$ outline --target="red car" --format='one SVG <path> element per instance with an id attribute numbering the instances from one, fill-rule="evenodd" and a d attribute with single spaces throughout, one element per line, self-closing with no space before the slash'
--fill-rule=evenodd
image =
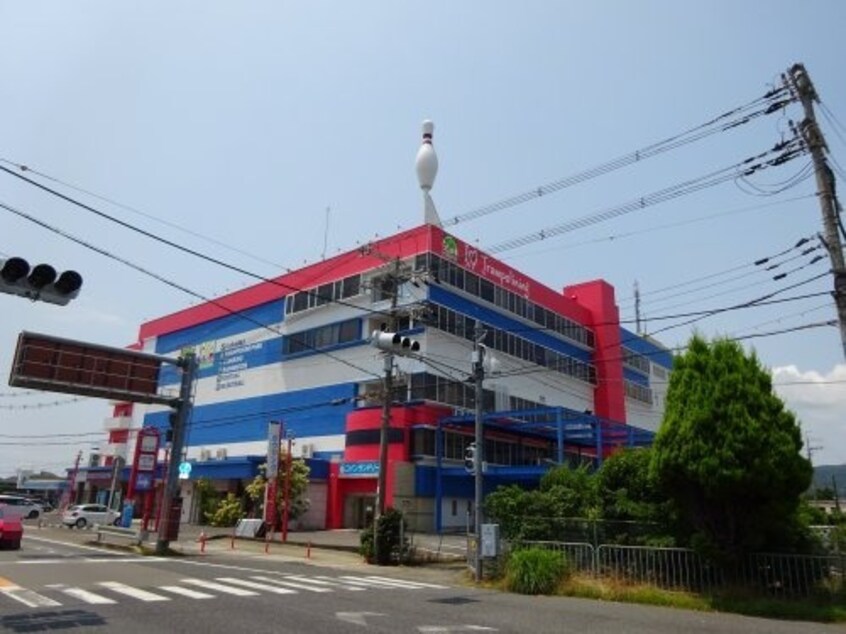
<path id="1" fill-rule="evenodd" d="M 0 506 L 0 548 L 20 549 L 23 532 L 23 527 L 19 516 L 12 513 L 8 513 L 4 514 L 4 509 Z"/>

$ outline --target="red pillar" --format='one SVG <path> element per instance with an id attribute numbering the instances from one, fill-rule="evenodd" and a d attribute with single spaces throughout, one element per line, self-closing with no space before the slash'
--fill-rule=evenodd
<path id="1" fill-rule="evenodd" d="M 341 487 L 341 481 L 339 477 L 340 469 L 340 463 L 332 461 L 329 465 L 326 518 L 326 529 L 337 529 L 342 527 L 343 519 L 342 497 L 340 489 Z"/>
<path id="2" fill-rule="evenodd" d="M 596 368 L 597 382 L 594 393 L 594 415 L 617 422 L 626 422 L 625 397 L 619 317 L 619 310 L 615 302 L 614 288 L 602 279 L 565 287 L 564 294 L 589 310 L 591 315 L 591 323 L 587 324 L 594 330 L 596 340 L 593 361 Z"/>

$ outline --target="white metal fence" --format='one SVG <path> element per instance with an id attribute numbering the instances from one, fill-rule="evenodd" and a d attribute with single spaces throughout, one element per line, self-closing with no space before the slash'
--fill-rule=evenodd
<path id="1" fill-rule="evenodd" d="M 725 566 L 717 566 L 693 550 L 681 548 L 666 548 L 604 544 L 597 546 L 584 542 L 525 541 L 518 544 L 506 545 L 506 549 L 535 547 L 558 551 L 564 554 L 573 571 L 635 585 L 649 585 L 666 589 L 699 592 L 710 592 L 735 588 L 772 596 L 790 598 L 809 597 L 815 595 L 846 596 L 846 555 L 749 554 Z M 468 563 L 473 558 L 468 540 Z"/>

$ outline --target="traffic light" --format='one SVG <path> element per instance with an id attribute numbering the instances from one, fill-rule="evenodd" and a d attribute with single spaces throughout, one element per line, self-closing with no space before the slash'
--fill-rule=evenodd
<path id="1" fill-rule="evenodd" d="M 466 471 L 470 474 L 475 474 L 476 466 L 476 446 L 475 442 L 468 444 L 465 449 L 464 456 L 464 467 Z"/>
<path id="2" fill-rule="evenodd" d="M 75 271 L 70 270 L 57 274 L 56 270 L 49 264 L 39 264 L 31 268 L 27 261 L 19 257 L 13 257 L 0 261 L 0 292 L 26 297 L 34 301 L 38 300 L 59 305 L 65 305 L 71 300 L 78 296 L 82 283 L 82 276 Z"/>
<path id="3" fill-rule="evenodd" d="M 403 336 L 398 333 L 379 330 L 374 330 L 372 334 L 371 341 L 372 345 L 377 348 L 384 351 L 399 355 L 408 355 L 420 351 L 420 343 L 416 340 Z"/>

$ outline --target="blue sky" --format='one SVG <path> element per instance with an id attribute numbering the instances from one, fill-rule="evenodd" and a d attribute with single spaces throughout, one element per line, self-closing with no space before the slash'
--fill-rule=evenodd
<path id="1" fill-rule="evenodd" d="M 798 18 L 796 3 L 567 2 L 295 3 L 30 3 L 0 2 L 0 114 L 0 156 L 191 230 L 191 234 L 81 194 L 74 194 L 135 224 L 264 275 L 320 259 L 328 214 L 328 253 L 422 222 L 422 204 L 413 167 L 423 118 L 433 118 L 440 171 L 431 195 L 445 219 L 592 167 L 681 132 L 763 95 L 793 62 L 805 63 L 833 120 L 819 117 L 834 159 L 846 162 L 846 90 L 842 77 L 846 5 L 832 0 L 813 3 L 816 20 Z M 640 284 L 648 330 L 674 324 L 659 317 L 734 305 L 825 272 L 825 261 L 773 283 L 750 263 L 782 251 L 822 228 L 812 178 L 776 195 L 762 196 L 734 181 L 500 255 L 505 261 L 554 288 L 601 277 L 616 285 L 623 318 L 631 318 L 632 284 Z M 9 367 L 16 334 L 24 328 L 117 346 L 134 341 L 140 322 L 190 304 L 192 298 L 4 212 L 0 214 L 0 252 L 80 270 L 86 280 L 82 295 L 67 308 L 58 308 L 0 295 L 0 366 Z M 484 247 L 618 205 L 759 154 L 790 134 L 788 122 L 802 114 L 797 106 L 585 183 L 453 228 L 455 235 Z M 846 371 L 837 329 L 824 327 L 747 340 L 784 386 L 778 389 L 803 422 L 818 464 L 845 462 Z M 0 199 L 207 296 L 242 287 L 251 280 L 153 244 L 0 173 Z M 96 400 L 43 408 L 63 395 L 10 396 L 11 388 L 0 388 L 0 435 L 97 432 L 110 409 Z M 835 318 L 831 298 L 817 297 L 756 309 L 730 311 L 695 323 L 706 336 L 764 333 Z M 22 467 L 59 469 L 89 444 L 48 445 L 28 439 L 25 445 L 0 445 L 0 476 Z M 767 192 L 800 172 L 808 159 L 801 158 L 750 179 Z M 825 277 L 779 294 L 779 298 L 830 290 Z M 656 335 L 670 347 L 685 343 L 694 324 Z M 192 234 L 197 233 L 240 250 L 231 251 Z"/>

